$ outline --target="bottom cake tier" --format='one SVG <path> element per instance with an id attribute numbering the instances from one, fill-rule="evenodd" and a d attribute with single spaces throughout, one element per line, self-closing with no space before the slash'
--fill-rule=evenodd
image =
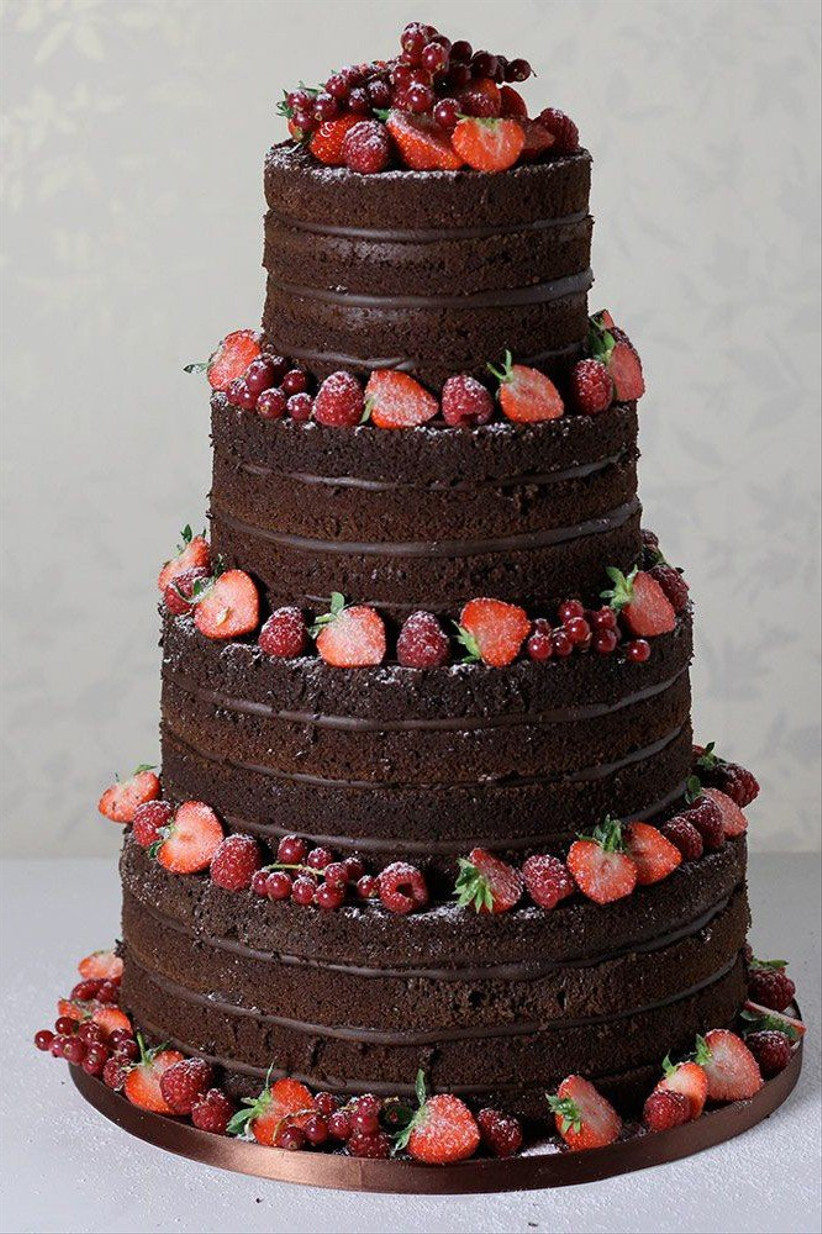
<path id="1" fill-rule="evenodd" d="M 635 1107 L 647 1093 L 666 1052 L 688 1052 L 698 1032 L 732 1024 L 746 997 L 745 935 L 750 921 L 746 893 L 744 836 L 676 870 L 669 878 L 607 907 L 572 898 L 548 913 L 531 904 L 499 917 L 478 914 L 444 903 L 407 917 L 389 913 L 377 902 L 348 906 L 330 914 L 220 889 L 204 877 L 180 878 L 163 870 L 128 836 L 123 851 L 123 1006 L 149 1037 L 205 1057 L 221 1068 L 227 1089 L 236 1095 L 257 1093 L 267 1074 L 294 1076 L 314 1088 L 342 1094 L 408 1094 L 420 1068 L 434 1090 L 456 1093 L 473 1104 L 495 1103 L 526 1118 L 546 1117 L 545 1097 L 569 1071 L 585 1075 L 624 1108 Z"/>

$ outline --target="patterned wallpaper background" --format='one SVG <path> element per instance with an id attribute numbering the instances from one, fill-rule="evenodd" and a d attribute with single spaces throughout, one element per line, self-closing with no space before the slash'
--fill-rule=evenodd
<path id="1" fill-rule="evenodd" d="M 669 558 L 685 565 L 698 611 L 695 731 L 757 769 L 765 791 L 753 814 L 752 843 L 759 848 L 813 849 L 819 846 L 819 256 L 819 5 L 813 0 L 528 0 L 453 2 L 194 0 L 14 0 L 2 9 L 3 576 L 4 852 L 16 854 L 113 854 L 120 830 L 96 817 L 94 802 L 110 775 L 157 757 L 158 656 L 154 577 L 183 522 L 202 523 L 210 468 L 204 382 L 181 372 L 230 328 L 257 322 L 261 308 L 261 162 L 266 146 L 284 134 L 273 108 L 284 82 L 318 79 L 339 63 L 391 50 L 404 21 L 419 16 L 481 44 L 530 57 L 540 75 L 527 94 L 570 110 L 595 158 L 595 288 L 592 305 L 615 308 L 640 346 L 650 390 L 642 404 L 642 488 L 647 524 L 659 530 Z"/>

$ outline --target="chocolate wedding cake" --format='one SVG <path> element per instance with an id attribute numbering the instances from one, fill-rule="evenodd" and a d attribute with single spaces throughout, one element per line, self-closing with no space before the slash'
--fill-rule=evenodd
<path id="1" fill-rule="evenodd" d="M 638 352 L 607 310 L 590 316 L 590 158 L 568 117 L 550 107 L 532 120 L 515 85 L 531 72 L 524 61 L 506 61 L 412 24 L 398 59 L 339 71 L 320 92 L 294 90 L 284 103 L 292 138 L 268 151 L 264 169 L 266 296 L 261 329 L 229 334 L 208 363 L 214 457 L 209 539 L 190 533 L 162 573 L 162 778 L 143 768 L 100 807 L 124 822 L 121 1007 L 147 1042 L 202 1059 L 230 1099 L 254 1096 L 280 1076 L 330 1095 L 327 1113 L 363 1094 L 408 1099 L 420 1071 L 430 1092 L 452 1095 L 468 1106 L 552 1126 L 565 1076 L 583 1077 L 623 1113 L 636 1112 L 659 1078 L 663 1055 L 688 1056 L 699 1034 L 732 1027 L 748 995 L 745 814 L 758 788 L 751 774 L 691 741 L 692 609 L 686 584 L 642 526 L 637 487 L 637 401 L 645 389 Z"/>

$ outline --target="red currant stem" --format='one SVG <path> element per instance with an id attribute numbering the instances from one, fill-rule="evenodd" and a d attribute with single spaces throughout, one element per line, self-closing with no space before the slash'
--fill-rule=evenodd
<path id="1" fill-rule="evenodd" d="M 296 870 L 302 872 L 307 872 L 319 877 L 324 875 L 324 868 L 316 868 L 309 865 L 296 863 L 287 863 L 275 862 L 260 868 L 265 872 L 280 870 Z"/>

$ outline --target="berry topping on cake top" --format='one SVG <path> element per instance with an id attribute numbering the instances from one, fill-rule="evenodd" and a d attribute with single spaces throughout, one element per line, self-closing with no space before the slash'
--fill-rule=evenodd
<path id="1" fill-rule="evenodd" d="M 527 103 L 516 86 L 533 75 L 528 60 L 477 50 L 465 40 L 452 41 L 431 25 L 412 21 L 401 31 L 399 52 L 387 60 L 374 60 L 337 69 L 318 87 L 302 85 L 285 93 L 277 111 L 287 119 L 290 138 L 304 146 L 317 161 L 328 166 L 344 166 L 364 176 L 400 166 L 419 171 L 456 170 L 464 166 L 480 171 L 495 172 L 551 154 L 568 155 L 580 149 L 576 124 L 558 108 L 550 107 L 530 118 Z"/>

